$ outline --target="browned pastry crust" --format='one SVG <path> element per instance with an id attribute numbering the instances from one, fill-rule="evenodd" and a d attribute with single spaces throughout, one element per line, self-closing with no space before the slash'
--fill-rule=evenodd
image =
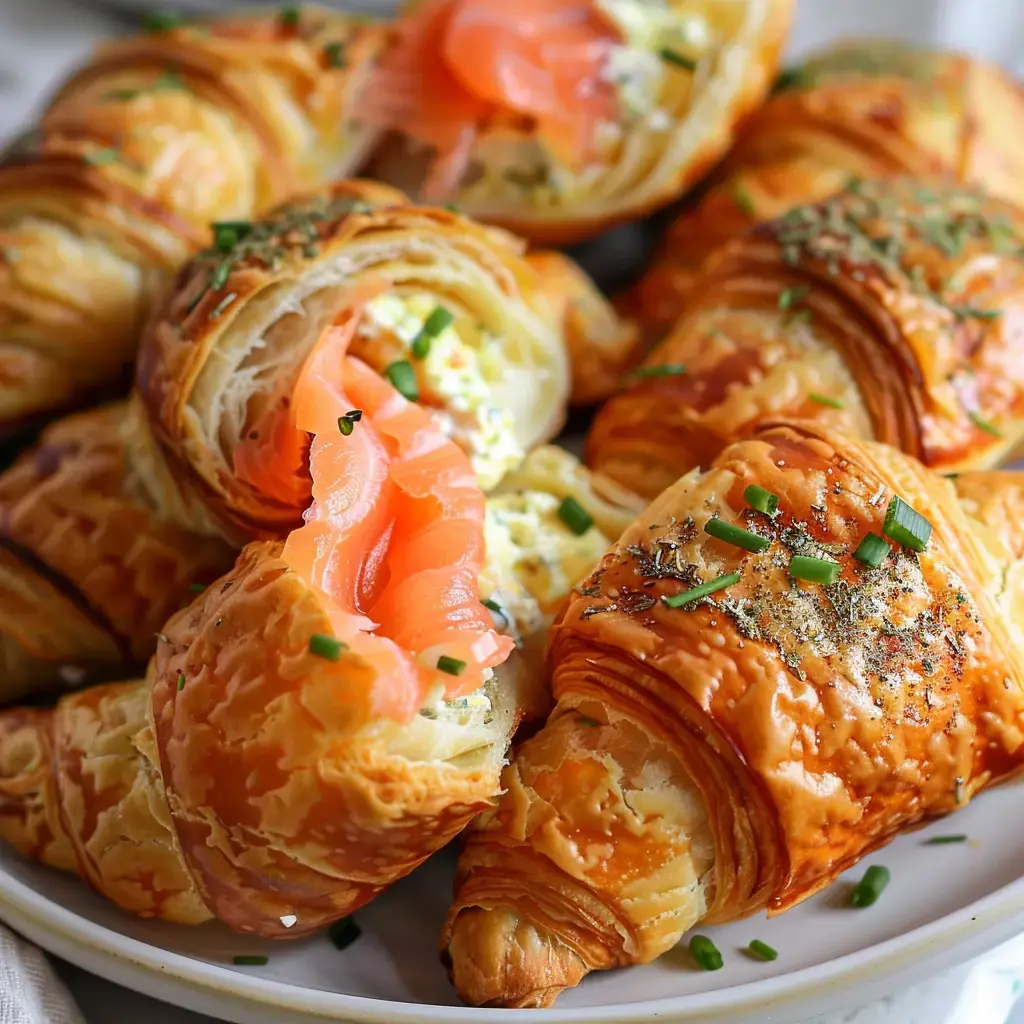
<path id="1" fill-rule="evenodd" d="M 820 201 L 844 186 L 851 176 L 870 178 L 904 175 L 917 178 L 939 175 L 979 186 L 990 194 L 1024 206 L 1024 147 L 1014 126 L 1024 120 L 1024 94 L 1016 82 L 994 65 L 958 54 L 913 49 L 903 43 L 876 39 L 841 43 L 783 73 L 771 98 L 751 120 L 710 190 L 671 226 L 649 273 L 620 303 L 625 313 L 639 321 L 649 342 L 669 332 L 682 310 L 700 264 L 713 250 L 753 225 L 778 216 L 795 205 Z"/>
<path id="2" fill-rule="evenodd" d="M 815 418 L 851 436 L 890 443 L 942 470 L 998 464 L 1024 437 L 1024 364 L 1019 355 L 1024 334 L 1024 223 L 1017 208 L 965 188 L 900 181 L 856 183 L 826 202 L 797 208 L 726 245 L 706 263 L 684 314 L 635 379 L 598 414 L 587 443 L 591 465 L 649 497 L 696 465 L 708 465 L 721 448 L 763 420 L 781 417 Z"/>
<path id="3" fill-rule="evenodd" d="M 3 671 L 0 699 L 9 700 L 35 688 L 73 685 L 138 671 L 155 648 L 155 635 L 168 616 L 190 597 L 190 587 L 208 582 L 231 564 L 232 552 L 223 542 L 199 537 L 171 524 L 145 504 L 126 459 L 122 435 L 124 407 L 117 405 L 63 419 L 54 425 L 0 477 L 0 655 Z"/>
<path id="4" fill-rule="evenodd" d="M 999 506 L 1008 513 L 1020 488 L 1019 474 L 965 482 L 963 505 L 952 483 L 889 446 L 849 441 L 808 424 L 772 427 L 721 452 L 708 472 L 692 471 L 657 499 L 579 587 L 553 633 L 550 649 L 556 707 L 543 731 L 525 743 L 503 777 L 503 799 L 468 834 L 444 939 L 458 993 L 472 1005 L 543 1006 L 588 971 L 648 961 L 668 949 L 696 922 L 720 923 L 763 909 L 778 913 L 819 890 L 868 852 L 926 818 L 950 813 L 1024 763 L 1024 663 L 1019 626 L 1021 513 L 1001 534 L 975 519 L 972 511 Z M 852 556 L 868 530 L 881 535 L 887 505 L 898 494 L 930 522 L 934 529 L 921 555 L 894 545 L 880 567 L 871 570 Z M 702 528 L 715 515 L 772 541 L 759 555 L 709 537 Z M 796 554 L 839 562 L 839 580 L 829 585 L 794 580 L 790 561 Z M 677 608 L 660 600 L 734 572 L 738 577 L 712 596 Z M 745 507 L 744 490 L 752 483 L 779 496 L 774 518 Z M 1006 503 L 983 494 L 1006 485 L 1012 494 Z"/>
<path id="5" fill-rule="evenodd" d="M 38 126 L 0 158 L 0 427 L 83 400 L 127 374 L 145 311 L 175 268 L 209 240 L 209 222 L 246 220 L 297 191 L 307 190 L 355 167 L 373 136 L 352 121 L 352 112 L 387 34 L 381 26 L 305 5 L 293 26 L 279 12 L 229 17 L 194 26 L 183 25 L 110 42 L 60 88 Z"/>

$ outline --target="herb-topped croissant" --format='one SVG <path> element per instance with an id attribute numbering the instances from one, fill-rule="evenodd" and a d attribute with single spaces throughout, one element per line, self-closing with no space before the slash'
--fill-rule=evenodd
<path id="1" fill-rule="evenodd" d="M 877 39 L 842 43 L 781 74 L 769 101 L 755 114 L 706 195 L 671 226 L 651 270 L 621 305 L 642 323 L 645 334 L 654 341 L 670 330 L 683 309 L 701 262 L 713 249 L 755 224 L 779 216 L 795 205 L 820 201 L 843 187 L 853 175 L 861 178 L 945 176 L 1024 206 L 1024 146 L 1013 127 L 1024 118 L 1024 97 L 1017 83 L 999 68 L 959 54 L 914 49 L 904 43 Z"/>
<path id="2" fill-rule="evenodd" d="M 968 188 L 901 181 L 850 183 L 844 191 L 823 203 L 801 206 L 727 244 L 706 262 L 683 317 L 626 385 L 598 414 L 587 442 L 590 464 L 642 494 L 653 496 L 695 466 L 706 465 L 727 444 L 767 418 L 815 418 L 851 436 L 891 443 L 938 469 L 994 466 L 1013 450 L 1024 434 L 1024 226 L 1017 208 Z"/>
<path id="3" fill-rule="evenodd" d="M 82 400 L 126 377 L 146 310 L 181 262 L 210 241 L 210 222 L 248 219 L 295 193 L 314 188 L 356 167 L 375 133 L 353 118 L 373 65 L 387 38 L 383 26 L 306 5 L 269 13 L 229 17 L 190 26 L 163 14 L 150 17 L 146 33 L 110 42 L 62 86 L 34 131 L 4 154 L 0 166 L 0 427 Z"/>
<path id="4" fill-rule="evenodd" d="M 458 993 L 472 1005 L 544 1006 L 590 971 L 649 961 L 668 949 L 697 922 L 720 923 L 764 909 L 777 913 L 820 890 L 861 857 L 923 819 L 951 812 L 1024 764 L 1024 650 L 1019 624 L 1024 536 L 1019 474 L 966 474 L 953 483 L 889 446 L 848 441 L 810 424 L 772 427 L 721 452 L 706 472 L 691 471 L 656 500 L 579 586 L 549 640 L 556 707 L 543 730 L 523 744 L 502 778 L 504 796 L 468 833 L 443 942 Z"/>

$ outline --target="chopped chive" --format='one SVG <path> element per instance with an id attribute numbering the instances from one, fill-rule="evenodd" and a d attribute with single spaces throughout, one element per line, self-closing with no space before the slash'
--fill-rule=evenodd
<path id="1" fill-rule="evenodd" d="M 689 71 L 696 71 L 698 62 L 684 55 L 678 51 L 671 48 L 663 48 L 660 52 L 660 56 L 663 61 Z"/>
<path id="2" fill-rule="evenodd" d="M 411 348 L 413 356 L 418 359 L 424 359 L 428 355 L 432 340 L 443 332 L 454 320 L 454 316 L 444 307 L 438 306 L 426 320 L 412 343 Z"/>
<path id="3" fill-rule="evenodd" d="M 452 203 L 446 203 L 443 208 L 448 211 L 453 213 L 460 214 L 461 212 L 461 208 L 459 205 Z"/>
<path id="4" fill-rule="evenodd" d="M 207 589 L 205 584 L 197 583 L 191 583 L 189 586 L 189 590 L 191 593 L 198 594 L 203 593 Z"/>
<path id="5" fill-rule="evenodd" d="M 778 952 L 773 948 L 760 940 L 756 939 L 750 942 L 748 948 L 757 956 L 761 959 L 767 961 L 775 961 L 778 957 Z"/>
<path id="6" fill-rule="evenodd" d="M 824 406 L 841 410 L 845 408 L 844 403 L 840 400 L 823 394 L 811 392 L 807 397 L 812 401 Z"/>
<path id="7" fill-rule="evenodd" d="M 503 615 L 505 614 L 503 609 L 495 600 L 488 598 L 487 599 L 483 599 L 481 603 L 490 610 L 495 613 Z"/>
<path id="8" fill-rule="evenodd" d="M 691 954 L 703 970 L 713 971 L 723 968 L 723 959 L 721 953 L 711 939 L 702 935 L 695 935 L 690 939 L 689 948 Z"/>
<path id="9" fill-rule="evenodd" d="M 684 374 L 688 371 L 686 365 L 682 364 L 660 364 L 658 365 L 641 367 L 631 372 L 628 376 L 629 379 L 642 379 L 666 376 L 675 376 Z"/>
<path id="10" fill-rule="evenodd" d="M 744 499 L 751 508 L 770 516 L 774 515 L 778 508 L 779 499 L 775 494 L 757 485 L 747 485 L 744 491 Z"/>
<path id="11" fill-rule="evenodd" d="M 795 286 L 785 288 L 780 292 L 778 300 L 778 308 L 785 311 L 790 309 L 804 298 L 810 290 L 808 286 Z"/>
<path id="12" fill-rule="evenodd" d="M 854 907 L 861 908 L 869 907 L 875 903 L 890 881 L 890 873 L 887 868 L 877 865 L 869 867 L 860 881 L 855 887 L 851 896 L 851 903 Z"/>
<path id="13" fill-rule="evenodd" d="M 161 33 L 180 26 L 184 23 L 184 18 L 180 13 L 165 11 L 158 11 L 145 14 L 141 22 L 143 30 L 149 33 Z"/>
<path id="14" fill-rule="evenodd" d="M 218 320 L 223 313 L 228 309 L 237 298 L 237 293 L 232 292 L 223 298 L 211 311 L 209 315 L 210 320 L 214 321 Z"/>
<path id="15" fill-rule="evenodd" d="M 417 401 L 419 397 L 419 389 L 414 370 L 412 364 L 405 360 L 392 362 L 385 370 L 385 374 L 397 391 L 410 401 Z"/>
<path id="16" fill-rule="evenodd" d="M 568 496 L 562 500 L 557 511 L 558 517 L 576 536 L 583 536 L 594 526 L 594 520 L 582 505 L 574 497 Z"/>
<path id="17" fill-rule="evenodd" d="M 756 216 L 756 210 L 754 202 L 748 191 L 742 186 L 738 184 L 732 188 L 731 193 L 733 199 L 736 205 L 741 212 L 750 217 Z"/>
<path id="18" fill-rule="evenodd" d="M 705 523 L 704 532 L 715 538 L 753 553 L 760 553 L 767 549 L 771 543 L 770 538 L 763 537 L 730 523 L 726 522 L 719 518 L 711 518 Z"/>
<path id="19" fill-rule="evenodd" d="M 253 228 L 253 224 L 248 221 L 218 221 L 211 224 L 211 228 L 216 238 L 221 231 L 233 233 L 236 241 L 242 239 L 251 232 Z"/>
<path id="20" fill-rule="evenodd" d="M 300 19 L 300 9 L 299 5 L 290 5 L 281 9 L 280 18 L 282 26 L 287 29 L 294 29 L 298 27 Z"/>
<path id="21" fill-rule="evenodd" d="M 345 917 L 331 924 L 327 932 L 329 940 L 336 949 L 344 950 L 358 939 L 361 935 L 361 930 L 353 917 Z"/>
<path id="22" fill-rule="evenodd" d="M 360 421 L 362 417 L 362 411 L 355 408 L 337 419 L 338 425 L 340 433 L 345 436 L 351 435 L 354 429 L 355 423 Z"/>
<path id="23" fill-rule="evenodd" d="M 881 537 L 869 531 L 862 540 L 854 553 L 855 558 L 870 568 L 878 568 L 889 554 L 890 549 L 888 543 Z"/>
<path id="24" fill-rule="evenodd" d="M 317 633 L 310 637 L 308 648 L 313 655 L 335 662 L 340 661 L 341 653 L 348 646 L 332 636 Z"/>
<path id="25" fill-rule="evenodd" d="M 808 556 L 795 555 L 790 559 L 789 572 L 796 579 L 818 584 L 829 585 L 835 582 L 841 570 L 840 564 L 831 560 Z"/>
<path id="26" fill-rule="evenodd" d="M 951 305 L 947 307 L 956 317 L 963 319 L 993 320 L 1002 316 L 1003 311 L 1000 309 L 982 309 L 968 305 L 960 306 Z"/>
<path id="27" fill-rule="evenodd" d="M 137 88 L 124 88 L 107 91 L 103 96 L 104 101 L 120 101 L 127 102 L 139 96 L 144 90 Z"/>
<path id="28" fill-rule="evenodd" d="M 243 966 L 265 966 L 269 961 L 268 957 L 264 955 L 238 955 L 233 957 L 232 961 L 234 965 Z"/>
<path id="29" fill-rule="evenodd" d="M 120 157 L 119 151 L 116 148 L 110 147 L 90 151 L 83 156 L 84 162 L 92 166 L 103 166 L 111 164 L 118 161 Z"/>
<path id="30" fill-rule="evenodd" d="M 957 844 L 967 842 L 969 837 L 965 834 L 953 834 L 949 835 L 941 835 L 930 837 L 924 841 L 924 845 L 938 845 Z"/>
<path id="31" fill-rule="evenodd" d="M 328 66 L 334 68 L 342 68 L 346 67 L 345 44 L 342 42 L 329 42 L 324 47 L 324 53 L 327 59 Z"/>
<path id="32" fill-rule="evenodd" d="M 229 259 L 224 259 L 218 265 L 211 277 L 209 284 L 209 288 L 215 291 L 221 290 L 227 282 L 231 272 L 233 262 Z"/>
<path id="33" fill-rule="evenodd" d="M 441 655 L 438 659 L 436 668 L 440 671 L 453 676 L 460 676 L 467 666 L 467 662 L 445 655 Z"/>
<path id="34" fill-rule="evenodd" d="M 894 496 L 888 505 L 883 528 L 884 534 L 901 545 L 918 552 L 924 551 L 932 531 L 932 524 L 900 497 Z"/>
<path id="35" fill-rule="evenodd" d="M 679 594 L 662 599 L 665 605 L 672 608 L 677 608 L 701 599 L 716 592 L 727 588 L 740 581 L 741 577 L 740 573 L 731 573 L 699 585 Z"/>
<path id="36" fill-rule="evenodd" d="M 186 679 L 184 673 L 180 670 L 177 677 L 177 689 L 179 692 L 183 690 L 185 685 Z"/>
<path id="37" fill-rule="evenodd" d="M 598 727 L 602 724 L 597 720 L 584 714 L 578 712 L 577 717 L 578 723 L 586 727 Z"/>
<path id="38" fill-rule="evenodd" d="M 998 427 L 975 412 L 968 413 L 970 419 L 978 428 L 994 437 L 1002 437 L 1003 433 Z"/>
<path id="39" fill-rule="evenodd" d="M 238 234 L 233 226 L 228 224 L 213 224 L 214 236 L 214 245 L 217 250 L 222 253 L 229 253 L 235 246 L 239 240 Z"/>

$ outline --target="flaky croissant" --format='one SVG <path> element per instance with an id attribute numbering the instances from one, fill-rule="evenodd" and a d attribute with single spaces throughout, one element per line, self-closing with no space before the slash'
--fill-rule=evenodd
<path id="1" fill-rule="evenodd" d="M 65 697 L 54 710 L 18 709 L 0 713 L 0 835 L 29 857 L 81 875 L 102 894 L 132 912 L 192 924 L 216 916 L 236 929 L 274 937 L 299 936 L 355 909 L 433 852 L 496 798 L 510 732 L 518 717 L 547 710 L 537 656 L 554 609 L 641 507 L 635 498 L 590 475 L 562 450 L 541 448 L 505 480 L 503 492 L 489 499 L 485 521 L 488 556 L 478 583 L 498 626 L 520 646 L 479 690 L 447 701 L 438 690 L 402 721 L 390 717 L 402 691 L 378 692 L 380 708 L 367 704 L 370 664 L 342 651 L 335 662 L 312 650 L 309 637 L 329 635 L 338 625 L 336 610 L 288 561 L 287 546 L 274 541 L 248 545 L 233 570 L 167 623 L 147 681 L 96 687 Z M 568 527 L 558 513 L 560 500 L 571 494 L 595 525 L 581 533 Z M 409 607 L 406 619 L 430 618 L 433 609 Z"/>
<path id="2" fill-rule="evenodd" d="M 506 225 L 536 242 L 559 244 L 592 236 L 612 223 L 634 218 L 675 199 L 713 165 L 732 143 L 738 122 L 761 102 L 772 79 L 791 19 L 792 0 L 672 0 L 654 5 L 645 0 L 592 3 L 581 0 L 535 0 L 524 9 L 487 0 L 430 0 L 416 3 L 396 27 L 397 40 L 382 60 L 360 111 L 369 122 L 397 133 L 373 159 L 373 175 L 426 198 L 449 197 L 476 218 Z"/>
<path id="3" fill-rule="evenodd" d="M 1019 354 L 1024 335 L 1024 223 L 1015 207 L 965 188 L 900 181 L 857 183 L 823 203 L 799 207 L 727 244 L 706 262 L 681 320 L 626 385 L 598 414 L 587 442 L 590 464 L 640 493 L 651 497 L 696 465 L 707 465 L 723 446 L 766 418 L 814 417 L 851 436 L 891 443 L 939 470 L 993 466 L 1014 449 L 1024 434 L 1024 363 Z"/>
<path id="4" fill-rule="evenodd" d="M 816 892 L 867 853 L 921 820 L 951 812 L 1024 763 L 1024 665 L 1018 616 L 1023 592 L 1021 474 L 966 474 L 953 483 L 889 446 L 845 440 L 812 424 L 774 426 L 721 452 L 707 472 L 692 471 L 659 497 L 580 585 L 553 632 L 549 651 L 557 705 L 543 730 L 524 744 L 503 777 L 503 799 L 468 832 L 443 942 L 458 993 L 473 1005 L 544 1006 L 590 971 L 649 961 L 672 946 L 692 925 L 727 921 L 763 909 L 778 913 Z"/>
<path id="5" fill-rule="evenodd" d="M 7 701 L 34 690 L 121 677 L 140 670 L 156 647 L 155 635 L 170 614 L 191 598 L 190 588 L 207 583 L 231 565 L 235 553 L 221 541 L 200 537 L 168 522 L 145 503 L 127 459 L 121 434 L 125 418 L 124 406 L 116 405 L 66 418 L 46 429 L 38 442 L 0 476 L 0 701 Z"/>
<path id="6" fill-rule="evenodd" d="M 354 169 L 375 135 L 354 116 L 373 64 L 386 40 L 385 29 L 367 21 L 306 5 L 279 12 L 229 17 L 193 25 L 178 24 L 166 16 L 153 16 L 148 33 L 110 42 L 62 86 L 36 128 L 0 158 L 0 427 L 80 401 L 127 376 L 145 311 L 183 260 L 210 241 L 210 222 L 246 220 L 287 198 Z"/>
<path id="7" fill-rule="evenodd" d="M 554 297 L 559 283 L 544 279 L 521 255 L 521 244 L 501 230 L 482 227 L 451 211 L 413 206 L 388 186 L 356 181 L 339 183 L 324 192 L 286 206 L 205 253 L 183 269 L 141 343 L 135 384 L 151 425 L 152 440 L 139 428 L 138 443 L 161 451 L 170 469 L 150 482 L 156 505 L 177 508 L 185 523 L 238 538 L 279 538 L 298 523 L 309 502 L 308 442 L 292 425 L 292 391 L 305 361 L 325 326 L 355 310 L 359 320 L 350 350 L 436 414 L 471 459 L 482 486 L 488 490 L 535 445 L 553 436 L 564 420 L 570 382 L 563 324 L 569 324 L 564 298 Z"/>
<path id="8" fill-rule="evenodd" d="M 998 67 L 959 54 L 913 49 L 905 43 L 878 39 L 840 43 L 781 75 L 771 98 L 750 120 L 738 144 L 699 203 L 672 224 L 651 270 L 621 305 L 640 321 L 648 338 L 655 339 L 669 331 L 682 310 L 700 264 L 716 247 L 755 224 L 776 217 L 796 205 L 819 201 L 843 187 L 851 176 L 874 178 L 904 175 L 917 178 L 940 175 L 978 186 L 992 195 L 1024 206 L 1024 146 L 1014 128 L 1024 117 L 1024 97 L 1017 83 Z"/>

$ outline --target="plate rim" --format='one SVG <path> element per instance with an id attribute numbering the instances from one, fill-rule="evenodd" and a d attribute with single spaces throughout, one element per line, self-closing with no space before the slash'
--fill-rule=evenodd
<path id="1" fill-rule="evenodd" d="M 601 1006 L 512 1011 L 395 1001 L 308 988 L 247 974 L 154 945 L 85 918 L 15 877 L 0 863 L 0 915 L 17 930 L 20 921 L 27 922 L 36 943 L 69 960 L 87 960 L 79 966 L 131 988 L 145 978 L 178 985 L 202 997 L 226 998 L 260 1011 L 297 1012 L 316 1018 L 380 1024 L 492 1024 L 526 1019 L 541 1024 L 636 1024 L 656 1018 L 668 1021 L 708 1021 L 741 1012 L 759 1014 L 833 991 L 835 997 L 855 983 L 865 1000 L 893 975 L 936 974 L 955 961 L 965 961 L 1017 934 L 1024 919 L 1024 876 L 953 912 L 897 936 L 831 960 L 761 980 L 710 991 L 637 1002 Z M 46 945 L 53 938 L 59 950 Z"/>

